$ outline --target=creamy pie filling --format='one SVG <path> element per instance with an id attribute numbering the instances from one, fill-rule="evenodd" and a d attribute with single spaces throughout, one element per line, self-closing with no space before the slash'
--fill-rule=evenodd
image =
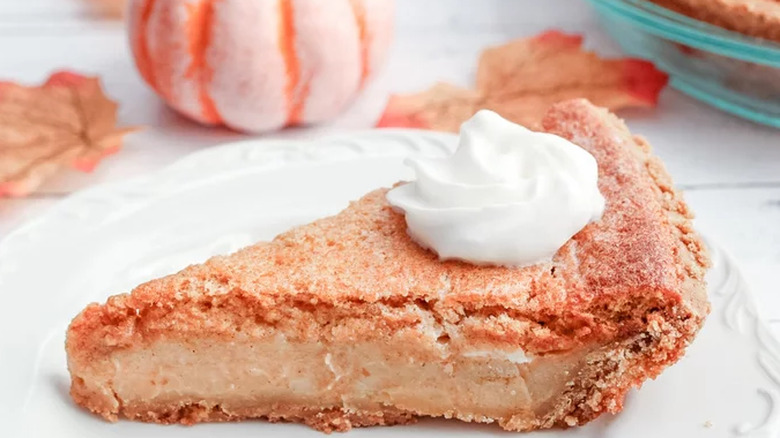
<path id="1" fill-rule="evenodd" d="M 106 386 L 102 392 L 114 396 L 118 405 L 127 410 L 151 408 L 169 404 L 199 404 L 206 400 L 228 413 L 239 414 L 247 407 L 280 405 L 337 408 L 360 411 L 381 411 L 384 405 L 422 415 L 451 416 L 477 421 L 489 421 L 487 417 L 506 418 L 525 413 L 531 416 L 543 415 L 578 372 L 587 350 L 521 359 L 517 351 L 493 352 L 478 351 L 442 357 L 440 349 L 411 348 L 406 341 L 379 346 L 373 343 L 342 344 L 325 346 L 321 343 L 289 343 L 281 335 L 263 339 L 247 339 L 230 342 L 202 340 L 159 340 L 143 349 L 119 350 L 110 355 L 109 364 L 93 369 L 97 374 L 82 378 Z"/>

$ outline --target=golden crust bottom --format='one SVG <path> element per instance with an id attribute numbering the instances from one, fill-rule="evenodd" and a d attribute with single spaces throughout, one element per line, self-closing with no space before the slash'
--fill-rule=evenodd
<path id="1" fill-rule="evenodd" d="M 342 432 L 348 431 L 355 427 L 386 426 L 414 423 L 417 419 L 413 414 L 388 407 L 377 411 L 348 411 L 342 408 L 315 409 L 308 406 L 281 404 L 271 404 L 263 406 L 252 406 L 229 412 L 222 409 L 220 405 L 212 402 L 203 401 L 197 404 L 163 403 L 133 404 L 123 407 L 119 413 L 122 417 L 133 420 L 167 425 L 174 424 L 191 425 L 204 422 L 232 422 L 255 419 L 260 419 L 272 422 L 292 422 L 301 423 L 320 431 L 330 433 L 335 431 Z M 72 397 L 82 406 L 88 407 L 92 404 L 90 392 L 81 393 L 82 389 L 75 385 L 71 390 Z M 118 420 L 116 414 L 103 415 L 109 422 Z"/>

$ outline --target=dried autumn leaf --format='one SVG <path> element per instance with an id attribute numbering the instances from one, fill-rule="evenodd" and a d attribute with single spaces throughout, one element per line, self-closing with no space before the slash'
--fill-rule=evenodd
<path id="1" fill-rule="evenodd" d="M 118 19 L 122 18 L 125 8 L 126 0 L 88 0 L 88 1 L 97 14 L 104 17 Z"/>
<path id="2" fill-rule="evenodd" d="M 475 90 L 466 89 L 442 82 L 418 94 L 392 95 L 377 127 L 412 127 L 456 132 L 462 123 L 480 109 L 490 109 L 515 122 L 534 128 L 538 125 L 542 116 L 551 105 L 559 101 L 574 98 L 587 98 L 597 105 L 615 110 L 626 107 L 651 107 L 656 105 L 659 93 L 667 83 L 667 75 L 648 62 L 635 59 L 604 59 L 582 49 L 582 37 L 549 31 L 535 37 L 516 40 L 502 46 L 485 50 L 479 61 Z"/>
<path id="3" fill-rule="evenodd" d="M 9 82 L 0 82 L 0 196 L 23 196 L 34 190 L 46 179 L 62 167 L 68 165 L 85 172 L 91 171 L 103 157 L 117 151 L 120 146 L 122 137 L 134 128 L 116 128 L 117 105 L 105 96 L 97 79 L 66 72 L 59 72 L 52 75 L 44 85 L 36 87 L 28 87 Z"/>

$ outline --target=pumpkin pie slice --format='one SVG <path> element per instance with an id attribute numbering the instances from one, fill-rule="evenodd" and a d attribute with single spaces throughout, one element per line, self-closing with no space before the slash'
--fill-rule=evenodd
<path id="1" fill-rule="evenodd" d="M 111 421 L 123 418 L 158 423 L 192 423 L 256 418 L 301 422 L 323 431 L 346 431 L 353 427 L 405 423 L 419 416 L 454 418 L 470 422 L 495 423 L 510 431 L 581 425 L 607 412 L 620 412 L 625 393 L 677 361 L 699 330 L 709 310 L 703 277 L 709 262 L 702 243 L 691 227 L 689 210 L 645 140 L 631 135 L 621 120 L 581 99 L 560 104 L 551 109 L 543 122 L 544 130 L 564 137 L 592 153 L 599 165 L 599 187 L 607 202 L 602 220 L 589 224 L 562 247 L 551 261 L 524 268 L 484 267 L 457 261 L 443 261 L 408 238 L 404 216 L 387 205 L 385 188 L 371 192 L 337 215 L 298 227 L 273 239 L 138 286 L 131 293 L 113 296 L 104 304 L 90 304 L 70 323 L 66 345 L 74 402 Z"/>

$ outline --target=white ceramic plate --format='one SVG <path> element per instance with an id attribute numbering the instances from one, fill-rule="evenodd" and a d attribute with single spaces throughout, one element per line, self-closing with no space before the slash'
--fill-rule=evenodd
<path id="1" fill-rule="evenodd" d="M 257 240 L 268 239 L 291 226 L 337 212 L 367 191 L 411 176 L 401 163 L 410 154 L 440 155 L 453 148 L 455 136 L 415 131 L 376 131 L 306 143 L 288 143 L 253 141 L 223 146 L 198 153 L 160 172 L 125 183 L 94 188 L 70 197 L 41 217 L 16 231 L 0 244 L 0 436 L 45 438 L 130 437 L 195 437 L 322 436 L 317 432 L 296 424 L 273 424 L 257 421 L 232 424 L 209 424 L 190 427 L 149 425 L 124 421 L 111 425 L 79 409 L 70 402 L 63 344 L 67 324 L 86 304 L 129 289 L 141 282 L 174 271 L 218 253 L 227 253 Z M 780 346 L 757 318 L 754 304 L 731 260 L 713 246 L 714 266 L 709 277 L 713 312 L 686 357 L 659 377 L 628 396 L 623 414 L 603 417 L 587 427 L 530 434 L 545 437 L 751 437 L 776 438 L 780 435 Z M 354 430 L 349 437 L 442 436 L 487 436 L 503 434 L 496 425 L 470 425 L 455 421 L 423 420 L 418 425 Z"/>

